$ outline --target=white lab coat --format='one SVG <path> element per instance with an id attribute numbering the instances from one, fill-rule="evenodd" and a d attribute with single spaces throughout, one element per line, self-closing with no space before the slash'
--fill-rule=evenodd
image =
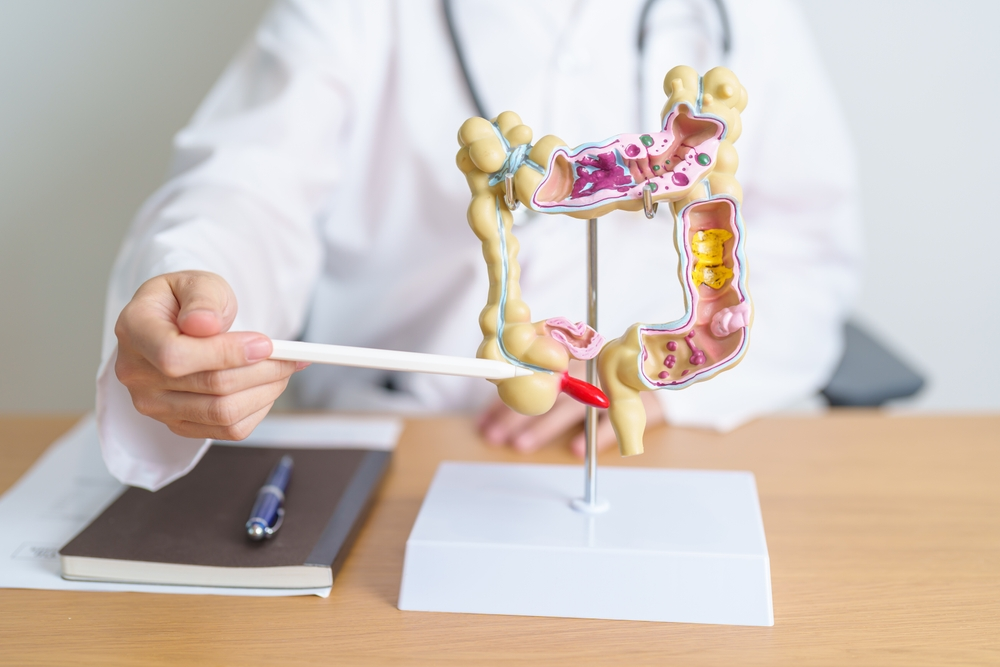
<path id="1" fill-rule="evenodd" d="M 275 5 L 176 140 L 170 179 L 141 209 L 127 236 L 110 277 L 97 403 L 103 454 L 110 471 L 123 482 L 155 490 L 189 471 L 205 451 L 209 441 L 182 438 L 136 411 L 114 372 L 116 319 L 139 285 L 154 275 L 191 268 L 219 273 L 233 286 L 240 309 L 232 330 L 254 330 L 279 338 L 473 356 L 481 339 L 477 318 L 488 290 L 480 244 L 466 224 L 469 189 L 454 163 L 456 129 L 474 110 L 437 0 L 289 0 Z M 814 393 L 824 385 L 841 352 L 840 327 L 855 288 L 859 230 L 852 150 L 834 97 L 802 21 L 790 0 L 727 0 L 734 39 L 729 63 L 750 92 L 739 149 L 755 323 L 746 359 L 732 371 L 683 391 L 659 391 L 667 418 L 672 424 L 727 429 Z M 702 72 L 722 62 L 717 14 L 708 0 L 661 0 L 647 21 L 647 55 L 640 68 L 635 42 L 641 0 L 594 1 L 456 0 L 456 22 L 472 76 L 490 113 L 514 109 L 537 134 L 556 133 L 570 145 L 658 127 L 663 75 L 674 64 L 690 64 Z M 633 321 L 664 322 L 680 316 L 683 307 L 669 215 L 616 214 L 600 219 L 600 331 L 618 337 Z M 465 411 L 480 408 L 496 395 L 491 383 L 472 379 L 313 366 L 296 377 L 297 397 L 303 407 L 416 411 Z M 585 318 L 585 224 L 566 217 L 529 214 L 519 230 L 523 291 L 535 319 L 564 315 L 575 321 Z M 635 81 L 640 70 L 644 84 L 641 105 Z"/>

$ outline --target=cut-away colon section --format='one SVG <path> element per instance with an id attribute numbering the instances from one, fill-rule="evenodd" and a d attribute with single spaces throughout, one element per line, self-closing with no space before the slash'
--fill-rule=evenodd
<path id="1" fill-rule="evenodd" d="M 544 178 L 532 198 L 532 205 L 539 210 L 589 209 L 618 199 L 641 199 L 643 190 L 648 185 L 656 198 L 680 199 L 714 168 L 720 142 L 725 132 L 724 124 L 714 118 L 696 115 L 687 105 L 680 105 L 666 118 L 663 131 L 646 134 L 622 134 L 602 142 L 582 145 L 574 149 L 558 148 L 551 155 Z"/>
<path id="2" fill-rule="evenodd" d="M 736 204 L 728 198 L 717 198 L 694 203 L 687 207 L 681 214 L 685 279 L 684 284 L 691 306 L 685 319 L 671 325 L 641 327 L 642 374 L 653 387 L 667 387 L 687 384 L 706 374 L 714 374 L 739 356 L 746 341 L 746 333 L 750 318 L 750 305 L 741 277 L 744 271 Z"/>
<path id="3" fill-rule="evenodd" d="M 573 323 L 564 317 L 554 317 L 539 323 L 540 334 L 547 335 L 564 346 L 572 357 L 579 360 L 588 360 L 596 357 L 605 341 L 604 337 L 592 328 L 582 322 Z"/>

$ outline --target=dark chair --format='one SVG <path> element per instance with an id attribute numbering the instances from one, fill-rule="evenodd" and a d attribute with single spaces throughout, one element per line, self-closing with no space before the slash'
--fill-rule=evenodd
<path id="1" fill-rule="evenodd" d="M 831 406 L 851 406 L 878 407 L 893 399 L 905 398 L 916 394 L 924 385 L 925 380 L 888 349 L 856 324 L 849 322 L 845 326 L 845 351 L 838 367 L 826 388 L 821 391 Z"/>

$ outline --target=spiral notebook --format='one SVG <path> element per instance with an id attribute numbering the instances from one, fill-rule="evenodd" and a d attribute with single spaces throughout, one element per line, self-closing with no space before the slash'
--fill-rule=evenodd
<path id="1" fill-rule="evenodd" d="M 156 492 L 131 487 L 59 551 L 63 577 L 76 580 L 225 587 L 272 588 L 294 589 L 330 586 L 364 520 L 391 457 L 391 452 L 340 447 L 335 449 L 213 445 L 191 473 Z M 284 453 L 294 457 L 294 470 L 286 491 L 284 523 L 272 539 L 256 542 L 249 540 L 244 527 L 256 495 L 272 468 Z"/>

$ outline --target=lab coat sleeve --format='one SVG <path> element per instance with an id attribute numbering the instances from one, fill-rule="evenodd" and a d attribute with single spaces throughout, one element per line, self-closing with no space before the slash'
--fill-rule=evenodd
<path id="1" fill-rule="evenodd" d="M 747 354 L 739 366 L 686 390 L 658 392 L 667 418 L 671 424 L 728 430 L 757 416 L 794 404 L 819 391 L 828 381 L 842 353 L 843 325 L 857 288 L 861 249 L 858 195 L 853 149 L 841 112 L 802 17 L 787 0 L 763 0 L 757 3 L 730 2 L 735 45 L 730 65 L 749 91 L 749 105 L 743 116 L 743 133 L 736 145 L 742 159 L 737 176 L 743 185 L 748 285 L 755 310 Z"/>
<path id="2" fill-rule="evenodd" d="M 162 424 L 137 412 L 114 370 L 117 350 L 113 324 L 138 287 L 150 277 L 179 270 L 202 270 L 217 273 L 231 284 L 240 306 L 232 330 L 254 330 L 279 338 L 295 337 L 302 328 L 311 294 L 324 260 L 317 217 L 344 169 L 350 167 L 344 140 L 368 89 L 375 87 L 386 61 L 385 2 L 315 2 L 299 0 L 278 3 L 267 15 L 254 36 L 226 70 L 186 128 L 176 136 L 174 160 L 168 182 L 142 207 L 128 232 L 113 269 L 107 296 L 101 366 L 97 377 L 97 411 L 103 456 L 111 473 L 125 483 L 154 490 L 187 473 L 205 452 L 210 441 L 178 437 Z"/>

